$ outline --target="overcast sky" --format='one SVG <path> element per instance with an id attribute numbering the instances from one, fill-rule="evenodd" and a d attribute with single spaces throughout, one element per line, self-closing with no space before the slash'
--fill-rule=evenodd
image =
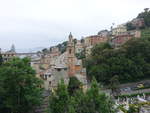
<path id="1" fill-rule="evenodd" d="M 69 32 L 72 32 L 73 36 L 79 39 L 83 36 L 86 36 L 95 34 L 99 31 L 103 29 L 109 29 L 112 23 L 119 24 L 124 23 L 136 17 L 139 12 L 143 11 L 144 8 L 150 7 L 150 0 L 0 0 L 0 46 L 2 49 L 6 49 L 10 48 L 11 44 L 15 44 L 16 48 L 24 48 L 47 47 L 57 44 L 64 41 L 68 39 Z"/>

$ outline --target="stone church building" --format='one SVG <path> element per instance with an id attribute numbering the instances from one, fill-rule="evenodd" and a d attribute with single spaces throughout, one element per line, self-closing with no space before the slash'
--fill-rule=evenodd
<path id="1" fill-rule="evenodd" d="M 84 88 L 86 88 L 87 83 L 86 74 L 86 70 L 84 67 L 83 69 L 82 60 L 77 59 L 75 55 L 75 48 L 74 39 L 71 33 L 70 33 L 68 38 L 69 38 L 67 47 L 66 52 L 63 53 L 58 56 L 54 57 L 49 57 L 49 62 L 45 64 L 47 64 L 49 64 L 45 67 L 42 67 L 45 69 L 41 69 L 40 66 L 43 65 L 44 65 L 44 62 L 42 65 L 41 61 L 39 64 L 37 61 L 33 63 L 32 64 L 33 68 L 37 71 L 37 77 L 43 79 L 44 83 L 43 87 L 47 90 L 51 90 L 57 88 L 57 86 L 61 79 L 63 79 L 67 85 L 70 77 L 74 77 L 73 76 L 77 77 L 77 79 L 81 82 L 82 82 Z M 42 59 L 41 57 L 40 61 Z"/>

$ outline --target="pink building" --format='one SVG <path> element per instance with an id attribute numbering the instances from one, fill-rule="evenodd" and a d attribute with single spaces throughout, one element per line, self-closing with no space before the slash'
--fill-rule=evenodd
<path id="1" fill-rule="evenodd" d="M 113 38 L 112 37 L 111 43 L 115 45 L 116 46 L 122 45 L 123 44 L 132 38 L 140 38 L 141 36 L 141 31 L 137 30 L 132 30 L 134 31 L 130 31 L 120 35 L 118 35 Z"/>
<path id="2" fill-rule="evenodd" d="M 94 36 L 89 36 L 85 38 L 85 44 L 88 48 L 88 46 L 93 46 L 100 43 L 105 42 L 109 39 L 107 37 L 103 37 L 98 35 L 92 35 Z"/>
<path id="3" fill-rule="evenodd" d="M 117 36 L 116 37 L 112 39 L 112 43 L 116 46 L 122 45 L 123 44 L 134 36 L 130 35 L 119 35 Z"/>

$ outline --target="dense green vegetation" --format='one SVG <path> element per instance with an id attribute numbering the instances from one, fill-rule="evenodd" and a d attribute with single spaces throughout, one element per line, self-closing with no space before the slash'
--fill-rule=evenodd
<path id="1" fill-rule="evenodd" d="M 145 11 L 141 13 L 136 17 L 139 18 L 143 18 L 144 19 L 145 27 L 150 27 L 150 12 L 149 8 L 145 8 L 144 10 Z"/>
<path id="2" fill-rule="evenodd" d="M 0 65 L 2 65 L 3 61 L 3 59 L 1 53 L 0 54 Z"/>
<path id="3" fill-rule="evenodd" d="M 86 55 L 85 50 L 84 48 L 80 53 L 77 53 L 75 54 L 78 59 L 82 59 L 82 60 L 86 58 L 86 57 L 85 53 Z"/>
<path id="4" fill-rule="evenodd" d="M 31 68 L 30 64 L 30 60 L 26 58 L 23 59 L 15 58 L 8 62 L 4 63 L 0 66 L 0 113 L 27 113 L 30 111 L 32 111 L 35 106 L 40 104 L 41 103 L 41 99 L 42 89 L 38 87 L 41 85 L 41 81 L 37 78 L 35 76 L 35 71 Z"/>
<path id="5" fill-rule="evenodd" d="M 127 29 L 127 31 L 134 30 L 137 28 L 130 22 L 129 21 L 126 25 Z"/>
<path id="6" fill-rule="evenodd" d="M 68 41 L 64 41 L 64 42 L 57 45 L 55 46 L 58 47 L 59 51 L 62 53 L 64 53 L 66 51 L 67 47 L 67 45 Z M 42 51 L 43 54 L 47 54 L 51 52 L 53 47 L 56 47 L 54 46 L 50 47 L 48 50 L 48 48 L 44 48 Z M 77 40 L 74 40 L 74 44 L 76 41 Z M 40 51 L 39 52 L 40 54 Z"/>
<path id="7" fill-rule="evenodd" d="M 43 54 L 46 54 L 50 52 L 51 51 L 46 48 L 45 47 L 42 51 Z M 40 54 L 40 51 L 39 52 Z"/>
<path id="8" fill-rule="evenodd" d="M 75 77 L 70 77 L 69 84 L 68 85 L 68 89 L 69 95 L 74 95 L 76 92 L 77 91 L 81 89 L 82 83 Z"/>
<path id="9" fill-rule="evenodd" d="M 148 78 L 149 80 L 150 76 L 150 37 L 148 38 L 143 38 L 135 39 L 135 38 L 130 40 L 120 47 L 121 48 L 115 49 L 111 48 L 111 46 L 107 43 L 97 45 L 92 49 L 92 53 L 91 57 L 87 59 L 86 65 L 87 69 L 88 77 L 91 78 L 94 76 L 97 80 L 97 81 L 102 83 L 106 85 L 111 83 L 110 79 L 111 80 L 116 74 L 118 77 L 118 81 L 120 81 L 120 83 L 124 83 L 136 81 Z"/>
<path id="10" fill-rule="evenodd" d="M 114 104 L 112 100 L 104 93 L 100 92 L 99 87 L 95 79 L 92 82 L 91 88 L 88 91 L 84 92 L 77 86 L 78 80 L 74 78 L 73 77 L 69 85 L 72 85 L 67 87 L 62 80 L 60 84 L 59 84 L 57 89 L 56 92 L 52 93 L 51 97 L 50 95 L 49 106 L 49 110 L 48 108 L 49 113 L 115 113 Z M 68 87 L 72 89 L 71 92 L 71 96 L 68 88 Z M 72 90 L 76 90 L 77 91 L 72 91 Z M 72 93 L 72 92 L 74 92 L 73 96 Z"/>
<path id="11" fill-rule="evenodd" d="M 66 41 L 62 43 L 57 45 L 56 47 L 58 47 L 61 53 L 64 53 L 65 52 L 67 48 L 67 43 L 69 42 Z"/>
<path id="12" fill-rule="evenodd" d="M 143 29 L 141 32 L 141 36 L 144 38 L 149 38 L 150 36 L 150 28 L 146 28 L 148 29 Z"/>

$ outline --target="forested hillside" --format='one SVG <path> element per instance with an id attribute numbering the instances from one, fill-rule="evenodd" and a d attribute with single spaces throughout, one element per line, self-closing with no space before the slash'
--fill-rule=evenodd
<path id="1" fill-rule="evenodd" d="M 132 82 L 137 81 L 144 79 L 150 78 L 150 37 L 144 37 L 137 39 L 132 39 L 127 42 L 119 48 L 115 49 L 111 48 L 111 46 L 107 43 L 100 44 L 95 46 L 92 50 L 92 54 L 90 58 L 87 59 L 87 61 L 86 65 L 87 69 L 88 77 L 91 78 L 94 76 L 98 81 L 104 84 L 109 84 L 111 79 L 116 75 L 118 76 L 118 80 L 122 83 Z"/>

